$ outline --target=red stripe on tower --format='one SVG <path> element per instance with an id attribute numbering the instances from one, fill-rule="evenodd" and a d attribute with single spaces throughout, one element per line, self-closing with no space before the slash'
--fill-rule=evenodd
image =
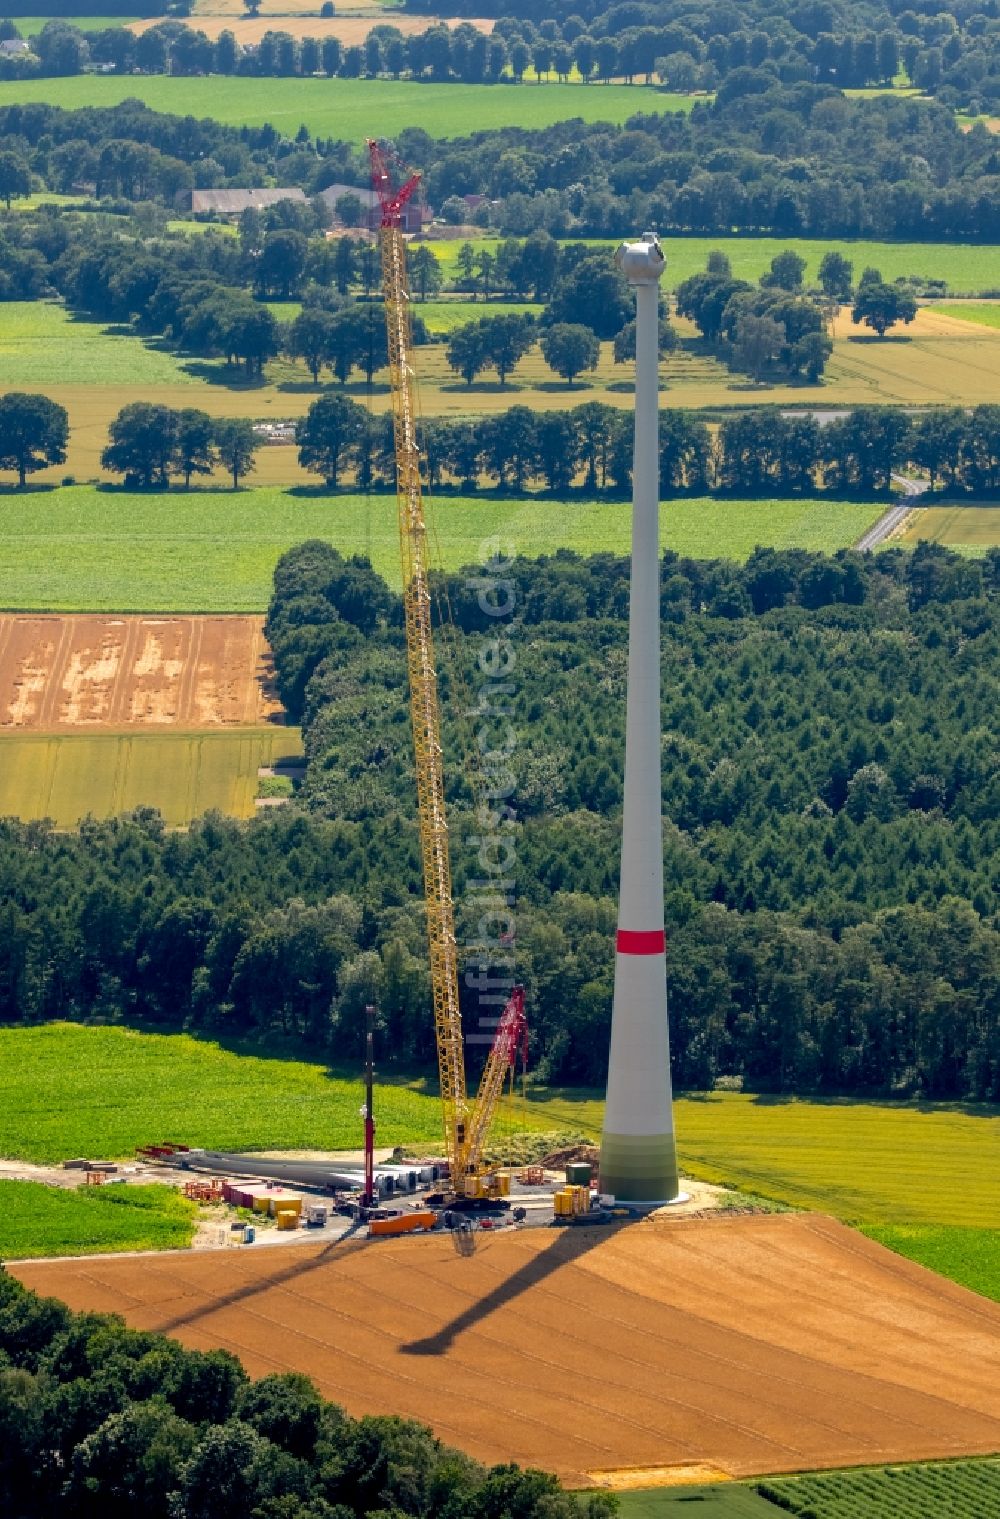
<path id="1" fill-rule="evenodd" d="M 616 948 L 618 953 L 638 955 L 653 955 L 666 952 L 665 930 L 641 931 L 634 931 L 619 929 L 617 933 Z"/>

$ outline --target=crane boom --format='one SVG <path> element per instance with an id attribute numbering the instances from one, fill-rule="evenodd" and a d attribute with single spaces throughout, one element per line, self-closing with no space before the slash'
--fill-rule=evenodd
<path id="1" fill-rule="evenodd" d="M 401 210 L 417 189 L 419 175 L 413 175 L 393 190 L 389 153 L 379 141 L 369 139 L 372 184 L 380 200 L 380 244 L 393 410 L 397 492 L 407 656 L 435 1028 L 447 1155 L 454 1189 L 459 1196 L 482 1194 L 481 1157 L 506 1074 L 525 1045 L 527 1033 L 523 987 L 515 986 L 499 1023 L 474 1104 L 470 1106 L 467 1091 L 458 982 L 458 965 L 431 611 L 427 546 L 416 423 L 417 412 L 405 246 L 401 228 Z"/>
<path id="2" fill-rule="evenodd" d="M 458 986 L 458 973 L 436 672 L 433 645 L 427 554 L 427 537 L 420 477 L 420 458 L 416 432 L 416 403 L 405 252 L 400 222 L 401 208 L 415 191 L 419 176 L 413 176 L 399 191 L 392 191 L 388 160 L 379 143 L 369 140 L 373 184 L 381 201 L 380 243 L 394 421 L 397 491 L 407 655 L 435 1026 L 446 1144 L 453 1180 L 457 1186 L 465 1172 L 467 1097 Z"/>

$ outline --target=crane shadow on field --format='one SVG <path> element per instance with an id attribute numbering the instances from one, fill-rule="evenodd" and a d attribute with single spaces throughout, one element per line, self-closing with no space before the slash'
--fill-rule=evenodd
<path id="1" fill-rule="evenodd" d="M 332 1258 L 353 1255 L 367 1249 L 367 1241 L 355 1235 L 355 1230 L 350 1230 L 338 1239 L 330 1241 L 318 1254 L 304 1261 L 300 1259 L 293 1261 L 283 1270 L 263 1276 L 259 1281 L 237 1285 L 230 1292 L 214 1297 L 177 1314 L 174 1318 L 157 1325 L 157 1333 L 170 1334 L 233 1307 L 245 1307 L 249 1301 L 258 1296 L 314 1273 L 330 1263 Z M 290 1253 L 297 1255 L 298 1251 L 294 1249 Z"/>
<path id="2" fill-rule="evenodd" d="M 509 1274 L 491 1291 L 471 1304 L 433 1334 L 425 1338 L 400 1345 L 401 1354 L 417 1356 L 439 1356 L 447 1353 L 461 1334 L 532 1289 L 541 1285 L 558 1272 L 573 1265 L 599 1245 L 630 1226 L 628 1220 L 613 1225 L 571 1226 L 555 1234 L 548 1248 L 533 1256 L 520 1267 Z"/>

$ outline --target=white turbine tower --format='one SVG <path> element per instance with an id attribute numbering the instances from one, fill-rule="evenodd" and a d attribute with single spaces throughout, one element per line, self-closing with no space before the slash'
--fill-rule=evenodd
<path id="1" fill-rule="evenodd" d="M 636 292 L 636 359 L 631 580 L 622 855 L 612 1027 L 606 1107 L 600 1160 L 600 1188 L 622 1202 L 649 1206 L 679 1199 L 670 1071 L 666 989 L 661 803 L 658 385 L 658 283 L 666 263 L 656 237 L 648 232 L 639 242 L 622 244 L 614 260 Z"/>

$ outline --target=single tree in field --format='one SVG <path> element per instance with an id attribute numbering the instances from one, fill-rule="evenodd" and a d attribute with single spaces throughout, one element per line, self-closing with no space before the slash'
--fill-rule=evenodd
<path id="1" fill-rule="evenodd" d="M 818 270 L 820 286 L 829 300 L 844 304 L 850 301 L 852 296 L 852 285 L 853 263 L 843 255 L 830 249 L 823 257 Z"/>
<path id="2" fill-rule="evenodd" d="M 293 228 L 269 230 L 265 235 L 255 270 L 255 278 L 260 294 L 274 293 L 284 299 L 289 299 L 293 291 L 297 289 L 305 270 L 309 244 L 303 233 Z"/>
<path id="3" fill-rule="evenodd" d="M 482 319 L 481 324 L 484 334 L 484 343 L 488 362 L 496 368 L 502 389 L 506 384 L 508 375 L 527 352 L 533 347 L 536 337 L 534 317 L 511 314 L 504 316 Z"/>
<path id="4" fill-rule="evenodd" d="M 358 228 L 365 219 L 365 208 L 360 196 L 354 192 L 346 192 L 337 198 L 334 209 L 337 217 L 342 226 L 349 228 Z"/>
<path id="5" fill-rule="evenodd" d="M 616 364 L 636 360 L 636 322 L 633 318 L 614 336 L 613 357 Z M 661 357 L 666 354 L 672 352 L 678 347 L 679 339 L 675 328 L 664 318 L 659 319 L 659 353 Z"/>
<path id="6" fill-rule="evenodd" d="M 586 370 L 596 370 L 600 354 L 599 340 L 590 328 L 581 324 L 557 323 L 545 330 L 541 338 L 541 350 L 546 363 L 554 372 L 562 376 L 571 389 L 575 377 Z"/>
<path id="7" fill-rule="evenodd" d="M 287 351 L 290 356 L 303 359 L 311 373 L 314 384 L 318 384 L 320 369 L 328 361 L 334 330 L 335 317 L 332 313 L 318 309 L 305 309 L 288 327 Z"/>
<path id="8" fill-rule="evenodd" d="M 110 425 L 108 446 L 103 451 L 101 461 L 103 468 L 137 481 L 145 488 L 155 486 L 166 487 L 176 454 L 177 430 L 177 414 L 168 407 L 135 401 L 124 407 Z"/>
<path id="9" fill-rule="evenodd" d="M 354 451 L 365 434 L 366 410 L 349 398 L 338 395 L 327 395 L 316 400 L 296 426 L 296 440 L 299 450 L 299 462 L 302 468 L 322 475 L 328 488 L 336 489 L 341 468 L 347 457 Z"/>
<path id="10" fill-rule="evenodd" d="M 481 322 L 472 322 L 459 327 L 452 332 L 446 350 L 446 356 L 449 367 L 457 374 L 461 375 L 470 386 L 481 371 L 487 367 L 490 361 L 487 351 Z"/>
<path id="11" fill-rule="evenodd" d="M 25 487 L 27 474 L 65 461 L 68 435 L 68 416 L 65 409 L 44 395 L 10 392 L 0 398 L 0 468 L 17 470 L 20 487 Z"/>
<path id="12" fill-rule="evenodd" d="M 869 268 L 864 271 L 856 294 L 852 317 L 855 324 L 863 324 L 872 328 L 881 339 L 889 328 L 901 321 L 907 324 L 913 321 L 917 312 L 916 300 L 911 293 L 898 285 L 885 283 L 878 270 Z"/>
<path id="13" fill-rule="evenodd" d="M 255 18 L 259 13 L 261 0 L 242 0 L 248 15 Z"/>
<path id="14" fill-rule="evenodd" d="M 456 288 L 461 291 L 475 292 L 476 281 L 475 252 L 470 242 L 463 242 L 459 248 L 456 260 Z"/>
<path id="15" fill-rule="evenodd" d="M 563 493 L 571 485 L 580 457 L 580 433 L 575 417 L 564 411 L 545 412 L 538 418 L 535 431 L 536 447 L 535 463 L 550 490 Z"/>
<path id="16" fill-rule="evenodd" d="M 781 324 L 769 317 L 747 314 L 740 319 L 736 330 L 734 348 L 736 361 L 756 382 L 760 382 L 765 371 L 779 356 L 785 341 L 785 331 Z"/>
<path id="17" fill-rule="evenodd" d="M 484 300 L 488 301 L 493 290 L 496 265 L 496 257 L 485 248 L 476 254 L 476 269 L 477 289 L 482 295 Z"/>
<path id="18" fill-rule="evenodd" d="M 9 211 L 13 199 L 29 195 L 31 188 L 31 175 L 27 161 L 20 155 L 12 151 L 0 152 L 0 195 Z"/>
<path id="19" fill-rule="evenodd" d="M 803 277 L 807 261 L 793 250 L 784 250 L 773 258 L 769 270 L 761 277 L 760 284 L 762 288 L 769 288 L 797 291 L 802 288 Z"/>
<path id="20" fill-rule="evenodd" d="M 215 442 L 218 449 L 220 462 L 231 476 L 233 481 L 233 490 L 237 489 L 241 478 L 252 472 L 254 468 L 254 455 L 258 444 L 251 421 L 247 419 L 220 419 L 215 424 Z"/>
<path id="21" fill-rule="evenodd" d="M 585 257 L 567 274 L 556 282 L 548 308 L 548 318 L 553 321 L 587 324 L 601 340 L 612 340 L 617 332 L 634 316 L 635 307 L 634 298 L 623 276 L 605 255 Z"/>
<path id="22" fill-rule="evenodd" d="M 347 294 L 351 283 L 358 277 L 358 264 L 354 242 L 351 238 L 343 237 L 335 240 L 335 249 L 332 268 L 334 282 L 338 291 L 342 296 Z"/>
<path id="23" fill-rule="evenodd" d="M 412 287 L 420 300 L 425 301 L 427 297 L 440 291 L 443 283 L 443 277 L 439 261 L 431 249 L 424 244 L 415 250 L 409 258 L 409 269 Z"/>
<path id="24" fill-rule="evenodd" d="M 212 418 L 202 410 L 184 407 L 177 415 L 176 440 L 176 460 L 178 468 L 183 475 L 186 489 L 190 489 L 192 474 L 206 475 L 211 473 L 216 463 L 215 440 L 215 425 Z"/>

